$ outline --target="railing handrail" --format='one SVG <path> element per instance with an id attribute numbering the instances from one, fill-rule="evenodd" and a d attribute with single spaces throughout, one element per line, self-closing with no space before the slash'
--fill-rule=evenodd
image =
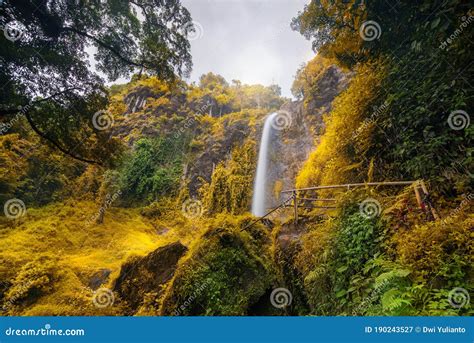
<path id="1" fill-rule="evenodd" d="M 312 190 L 325 189 L 344 188 L 349 189 L 353 187 L 372 186 L 377 186 L 400 185 L 410 185 L 418 181 L 387 181 L 385 182 L 374 182 L 360 183 L 348 184 L 336 185 L 320 186 L 304 188 L 296 189 L 285 190 L 280 193 L 291 193 L 295 192 Z"/>

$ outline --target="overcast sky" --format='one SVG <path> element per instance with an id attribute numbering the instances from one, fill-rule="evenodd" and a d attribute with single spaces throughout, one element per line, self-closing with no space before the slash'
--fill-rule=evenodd
<path id="1" fill-rule="evenodd" d="M 248 84 L 259 83 L 265 85 L 269 85 L 273 83 L 280 85 L 284 96 L 291 96 L 290 88 L 296 71 L 301 64 L 311 59 L 314 55 L 311 49 L 311 43 L 298 33 L 291 30 L 290 25 L 291 20 L 310 0 L 182 0 L 183 5 L 189 10 L 196 25 L 196 33 L 191 37 L 191 52 L 193 60 L 193 70 L 190 81 L 197 81 L 202 74 L 210 71 L 223 75 L 229 82 L 234 78 Z"/>

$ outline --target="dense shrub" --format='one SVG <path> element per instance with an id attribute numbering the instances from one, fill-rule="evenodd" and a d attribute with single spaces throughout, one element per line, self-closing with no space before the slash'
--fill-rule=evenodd
<path id="1" fill-rule="evenodd" d="M 121 172 L 121 181 L 124 198 L 141 202 L 149 202 L 157 199 L 165 195 L 173 194 L 177 189 L 179 185 L 179 179 L 181 175 L 183 158 L 182 141 L 169 138 L 158 138 L 154 139 L 146 138 L 142 138 L 136 144 L 135 149 L 130 158 L 125 163 Z"/>

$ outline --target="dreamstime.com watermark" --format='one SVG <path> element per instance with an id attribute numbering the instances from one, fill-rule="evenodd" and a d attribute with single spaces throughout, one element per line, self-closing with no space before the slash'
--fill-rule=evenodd
<path id="1" fill-rule="evenodd" d="M 455 208 L 447 217 L 442 220 L 443 225 L 449 224 L 453 221 L 460 212 L 474 199 L 474 194 L 472 193 L 468 193 L 470 194 L 463 194 L 462 197 L 463 199 L 458 207 Z"/>
<path id="2" fill-rule="evenodd" d="M 382 211 L 380 203 L 375 199 L 373 198 L 367 198 L 359 204 L 359 211 L 361 215 L 367 219 L 372 219 L 380 215 L 381 211 Z"/>
<path id="3" fill-rule="evenodd" d="M 7 301 L 2 305 L 1 311 L 6 311 L 15 304 L 16 301 L 22 297 L 22 295 L 26 293 L 29 289 L 32 282 L 33 281 L 28 281 L 24 283 L 23 283 L 16 292 L 13 296 L 9 297 Z"/>
<path id="4" fill-rule="evenodd" d="M 103 308 L 110 307 L 114 304 L 115 298 L 114 292 L 108 288 L 103 287 L 93 292 L 92 303 L 98 308 Z"/>
<path id="5" fill-rule="evenodd" d="M 469 114 L 465 111 L 461 110 L 456 110 L 452 112 L 451 112 L 449 116 L 447 121 L 450 128 L 457 131 L 462 130 L 466 128 L 470 125 L 470 118 Z"/>
<path id="6" fill-rule="evenodd" d="M 172 136 L 176 139 L 177 139 L 194 124 L 197 123 L 197 118 L 201 117 L 203 115 L 212 107 L 212 103 L 208 99 L 203 105 L 199 107 L 196 114 L 188 118 L 184 121 L 184 123 L 180 129 Z"/>
<path id="7" fill-rule="evenodd" d="M 388 284 L 390 283 L 389 280 L 384 280 L 380 285 L 376 286 L 372 292 L 365 298 L 361 302 L 353 311 L 353 315 L 358 315 L 362 312 L 368 309 L 378 298 L 385 289 Z"/>
<path id="8" fill-rule="evenodd" d="M 372 20 L 368 20 L 368 21 L 363 22 L 359 29 L 359 33 L 361 38 L 365 41 L 372 41 L 380 38 L 382 31 L 380 26 L 377 22 Z"/>
<path id="9" fill-rule="evenodd" d="M 201 201 L 194 199 L 190 198 L 183 202 L 182 207 L 182 212 L 185 217 L 189 219 L 192 219 L 197 218 L 202 216 L 203 212 L 203 206 Z"/>
<path id="10" fill-rule="evenodd" d="M 203 37 L 204 35 L 204 29 L 201 23 L 200 23 L 196 21 L 188 21 L 183 27 L 184 32 L 186 32 L 188 40 L 191 41 L 197 40 Z"/>
<path id="11" fill-rule="evenodd" d="M 202 283 L 194 290 L 193 294 L 188 297 L 184 302 L 182 305 L 178 306 L 178 307 L 173 313 L 174 316 L 180 316 L 186 308 L 190 306 L 201 293 L 206 289 L 208 285 L 208 281 L 206 279 L 206 281 Z"/>
<path id="12" fill-rule="evenodd" d="M 387 111 L 389 103 L 386 101 L 381 105 L 379 106 L 374 108 L 372 114 L 362 122 L 362 123 L 352 135 L 352 139 L 356 138 L 360 133 L 367 129 L 370 125 L 375 124 L 376 120 L 376 118 L 383 114 Z"/>
<path id="13" fill-rule="evenodd" d="M 85 336 L 85 329 L 53 329 L 50 324 L 45 324 L 44 328 L 34 329 L 28 328 L 30 329 L 18 329 L 10 327 L 5 330 L 5 335 L 8 336 Z"/>
<path id="14" fill-rule="evenodd" d="M 287 111 L 283 110 L 279 110 L 276 115 L 270 123 L 271 125 L 274 129 L 279 131 L 284 130 L 290 127 L 292 123 L 292 118 L 291 114 Z"/>
<path id="15" fill-rule="evenodd" d="M 455 287 L 457 288 L 452 289 L 448 295 L 448 301 L 451 306 L 458 309 L 469 305 L 470 299 L 469 293 L 466 289 L 459 287 Z"/>
<path id="16" fill-rule="evenodd" d="M 444 50 L 456 40 L 465 30 L 474 20 L 474 16 L 471 15 L 472 10 L 471 9 L 467 15 L 468 16 L 463 16 L 461 19 L 461 23 L 457 29 L 444 41 L 440 44 L 439 49 Z"/>
<path id="17" fill-rule="evenodd" d="M 6 39 L 12 42 L 15 42 L 19 40 L 24 36 L 26 32 L 26 28 L 21 22 L 17 21 L 11 21 L 7 23 L 2 27 L 0 28 L 4 31 L 4 35 Z"/>
<path id="18" fill-rule="evenodd" d="M 0 123 L 0 135 L 2 135 L 9 131 L 21 118 L 25 116 L 26 112 L 30 110 L 31 106 L 32 105 L 28 105 L 24 106 L 19 106 L 18 109 L 18 113 L 16 113 L 14 117 L 9 121 L 4 123 Z"/>
<path id="19" fill-rule="evenodd" d="M 26 213 L 26 206 L 25 204 L 22 200 L 15 198 L 14 199 L 10 199 L 5 202 L 4 205 L 4 212 L 5 216 L 9 219 L 17 219 L 25 215 Z"/>
<path id="20" fill-rule="evenodd" d="M 108 208 L 111 207 L 112 203 L 123 193 L 119 190 L 111 196 L 107 194 L 104 202 L 98 212 L 86 221 L 86 225 L 91 225 L 95 223 L 99 217 L 103 216 Z"/>
<path id="21" fill-rule="evenodd" d="M 92 118 L 92 123 L 94 128 L 100 131 L 106 130 L 110 128 L 114 125 L 114 119 L 112 115 L 109 111 L 105 110 L 101 110 L 94 113 L 94 114 Z"/>

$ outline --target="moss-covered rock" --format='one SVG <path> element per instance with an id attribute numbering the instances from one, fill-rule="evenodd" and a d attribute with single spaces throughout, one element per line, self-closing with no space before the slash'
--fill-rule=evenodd
<path id="1" fill-rule="evenodd" d="M 145 298 L 151 293 L 155 296 L 160 296 L 163 285 L 171 279 L 176 269 L 177 264 L 179 260 L 186 252 L 187 248 L 179 242 L 176 242 L 157 249 L 146 256 L 141 258 L 133 258 L 128 261 L 122 266 L 120 274 L 115 283 L 114 290 L 127 305 L 129 309 L 129 314 L 136 312 L 143 303 Z"/>
<path id="2" fill-rule="evenodd" d="M 269 234 L 263 226 L 255 226 L 244 232 L 239 225 L 233 227 L 227 223 L 221 227 L 210 229 L 200 238 L 191 256 L 179 266 L 174 278 L 167 291 L 163 300 L 160 313 L 164 315 L 247 315 L 252 305 L 258 302 L 272 284 L 274 279 L 271 262 Z"/>

